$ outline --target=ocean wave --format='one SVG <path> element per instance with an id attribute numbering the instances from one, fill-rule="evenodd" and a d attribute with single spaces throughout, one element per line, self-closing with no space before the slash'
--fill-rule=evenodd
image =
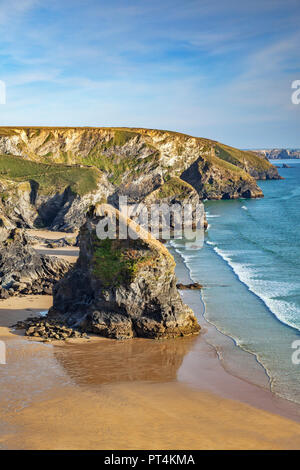
<path id="1" fill-rule="evenodd" d="M 252 265 L 244 263 L 240 263 L 232 260 L 232 257 L 237 253 L 224 251 L 215 246 L 212 248 L 231 268 L 241 282 L 248 287 L 248 289 L 264 302 L 264 303 L 271 312 L 280 322 L 297 330 L 300 331 L 300 313 L 299 309 L 295 303 L 279 299 L 277 297 L 289 295 L 295 288 L 299 287 L 296 283 L 295 285 L 278 281 L 263 280 L 258 278 L 258 270 Z"/>

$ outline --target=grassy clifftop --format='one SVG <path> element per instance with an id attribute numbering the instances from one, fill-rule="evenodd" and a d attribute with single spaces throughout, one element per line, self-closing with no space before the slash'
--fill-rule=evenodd
<path id="1" fill-rule="evenodd" d="M 1 127 L 0 132 L 0 154 L 20 156 L 26 161 L 16 174 L 9 169 L 7 177 L 22 179 L 22 171 L 39 173 L 38 182 L 45 191 L 68 184 L 79 194 L 83 194 L 90 188 L 94 188 L 97 180 L 97 169 L 106 174 L 109 181 L 117 190 L 128 195 L 139 201 L 162 186 L 159 197 L 170 194 L 179 195 L 180 191 L 187 189 L 183 180 L 193 186 L 198 192 L 200 198 L 245 197 L 255 197 L 262 194 L 253 179 L 266 179 L 279 178 L 276 168 L 267 161 L 251 152 L 239 150 L 212 140 L 169 131 L 137 128 L 116 128 L 20 127 Z M 36 167 L 30 166 L 29 161 L 45 166 Z"/>

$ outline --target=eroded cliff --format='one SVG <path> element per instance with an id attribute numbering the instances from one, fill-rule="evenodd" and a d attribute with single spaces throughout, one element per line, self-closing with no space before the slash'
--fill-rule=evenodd
<path id="1" fill-rule="evenodd" d="M 115 128 L 0 128 L 0 211 L 15 224 L 22 226 L 44 226 L 54 229 L 74 230 L 83 223 L 86 210 L 92 204 L 106 201 L 117 206 L 118 195 L 127 195 L 130 202 L 139 202 L 146 199 L 152 202 L 169 202 L 172 198 L 183 203 L 188 200 L 213 199 L 248 197 L 261 197 L 262 193 L 254 179 L 279 179 L 278 170 L 267 161 L 250 152 L 243 151 L 226 146 L 215 141 L 162 130 Z"/>

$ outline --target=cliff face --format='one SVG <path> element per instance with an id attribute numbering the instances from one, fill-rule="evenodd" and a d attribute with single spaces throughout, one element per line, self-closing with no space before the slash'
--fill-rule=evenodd
<path id="1" fill-rule="evenodd" d="M 176 287 L 176 278 L 174 272 L 175 263 L 167 249 L 135 223 L 126 219 L 116 210 L 118 221 L 130 226 L 131 231 L 139 235 L 139 239 L 119 240 L 100 240 L 96 234 L 96 227 L 101 217 L 101 213 L 91 215 L 80 231 L 80 255 L 76 265 L 55 287 L 53 308 L 49 311 L 49 319 L 58 318 L 71 327 L 108 337 L 121 339 L 135 336 L 153 338 L 174 337 L 197 333 L 200 329 L 192 310 L 183 303 Z M 113 214 L 111 206 L 102 205 L 100 209 L 108 214 Z"/>
<path id="2" fill-rule="evenodd" d="M 51 256 L 38 254 L 33 248 L 21 229 L 8 230 L 2 227 L 1 229 L 0 256 L 0 298 L 6 298 L 11 295 L 38 294 L 52 294 L 52 290 L 53 284 L 66 274 L 70 270 L 70 265 L 67 261 Z"/>
<path id="3" fill-rule="evenodd" d="M 0 212 L 12 225 L 20 227 L 46 227 L 59 230 L 72 231 L 79 228 L 84 222 L 86 212 L 90 205 L 105 201 L 114 190 L 113 186 L 108 180 L 105 174 L 96 168 L 90 168 L 77 165 L 51 164 L 53 165 L 33 162 L 17 156 L 9 155 L 0 155 Z"/>
<path id="4" fill-rule="evenodd" d="M 106 128 L 0 128 L 0 188 L 3 213 L 22 226 L 31 226 L 38 223 L 51 228 L 70 230 L 81 227 L 87 206 L 106 200 L 116 206 L 119 194 L 126 195 L 130 202 L 138 202 L 146 200 L 164 202 L 174 198 L 182 203 L 186 200 L 213 199 L 245 197 L 261 197 L 262 193 L 254 179 L 279 179 L 278 170 L 267 161 L 250 152 L 241 151 L 210 140 L 167 131 L 144 129 Z M 23 192 L 22 203 L 17 204 L 17 215 L 14 210 L 20 191 Z"/>

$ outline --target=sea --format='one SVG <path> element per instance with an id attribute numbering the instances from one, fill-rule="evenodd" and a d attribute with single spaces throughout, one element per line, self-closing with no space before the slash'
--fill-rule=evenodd
<path id="1" fill-rule="evenodd" d="M 202 249 L 192 250 L 182 241 L 172 241 L 172 247 L 183 260 L 193 281 L 203 283 L 202 297 L 205 307 L 204 314 L 205 320 L 216 328 L 220 335 L 212 336 L 211 340 L 224 364 L 229 371 L 246 379 L 255 382 L 258 366 L 263 369 L 268 385 L 274 394 L 300 404 L 300 347 L 300 160 L 277 160 L 272 163 L 280 167 L 279 172 L 284 179 L 257 182 L 264 192 L 264 198 L 215 201 L 205 201 L 205 207 L 209 224 Z M 285 162 L 291 168 L 281 168 Z M 223 341 L 221 336 L 226 337 L 229 341 Z M 257 384 L 265 387 L 265 383 Z"/>

